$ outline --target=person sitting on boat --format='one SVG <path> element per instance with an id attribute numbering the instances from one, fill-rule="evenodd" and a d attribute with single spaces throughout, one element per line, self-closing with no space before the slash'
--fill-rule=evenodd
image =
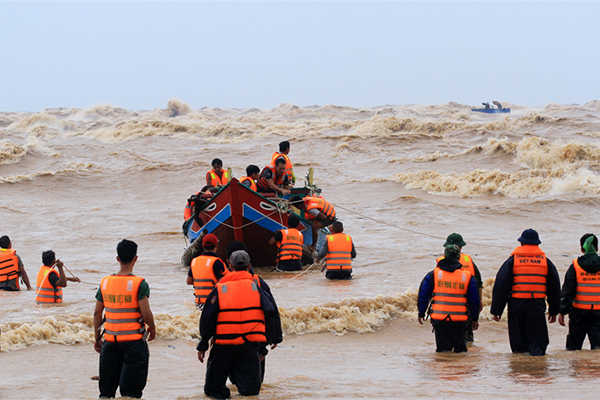
<path id="1" fill-rule="evenodd" d="M 491 107 L 489 102 L 485 102 L 487 103 L 482 103 L 483 106 L 484 104 L 485 109 L 490 109 Z"/>
<path id="2" fill-rule="evenodd" d="M 276 244 L 278 248 L 277 265 L 277 269 L 281 271 L 298 271 L 302 269 L 302 257 L 303 235 L 297 228 L 299 226 L 300 222 L 299 218 L 291 214 L 288 219 L 288 229 L 277 230 L 274 236 L 270 239 L 269 244 L 272 246 Z"/>
<path id="3" fill-rule="evenodd" d="M 202 243 L 204 250 L 202 254 L 192 260 L 191 265 L 186 282 L 189 285 L 194 285 L 194 291 L 196 306 L 201 309 L 204 305 L 209 294 L 214 288 L 217 283 L 226 273 L 225 266 L 223 262 L 216 253 L 219 241 L 217 237 L 213 234 L 207 234 L 202 239 Z"/>
<path id="4" fill-rule="evenodd" d="M 285 168 L 286 173 L 288 176 L 292 184 L 296 182 L 296 178 L 293 172 L 293 165 L 290 160 L 288 156 L 290 149 L 290 145 L 289 141 L 283 141 L 279 143 L 279 152 L 274 152 L 272 156 L 271 163 L 271 167 L 275 167 L 275 163 L 277 159 L 284 159 L 286 163 Z"/>
<path id="5" fill-rule="evenodd" d="M 207 186 L 214 186 L 212 187 L 224 186 L 228 183 L 230 179 L 229 172 L 223 169 L 223 164 L 222 160 L 216 158 L 212 160 L 211 164 L 213 168 L 211 171 L 207 172 L 206 176 Z"/>
<path id="6" fill-rule="evenodd" d="M 66 277 L 63 267 L 64 267 L 64 263 L 60 259 L 56 259 L 55 251 L 50 250 L 42 252 L 42 260 L 43 264 L 37 276 L 37 284 L 36 301 L 38 304 L 53 303 L 62 303 L 63 299 L 62 288 L 67 286 L 67 281 L 76 282 L 80 282 L 80 279 L 76 277 Z M 54 270 L 55 265 L 58 271 Z"/>
<path id="7" fill-rule="evenodd" d="M 318 230 L 322 228 L 330 226 L 336 219 L 336 212 L 334 207 L 322 197 L 316 196 L 309 196 L 302 198 L 299 196 L 295 196 L 292 200 L 293 205 L 300 209 L 305 211 L 304 217 L 312 224 L 313 241 L 312 245 L 308 247 L 314 250 L 318 237 Z"/>
<path id="8" fill-rule="evenodd" d="M 262 171 L 257 184 L 258 191 L 259 193 L 274 192 L 285 196 L 290 194 L 289 186 L 290 182 L 288 175 L 285 172 L 286 161 L 282 158 L 278 158 L 275 163 L 275 167 L 267 166 Z"/>
<path id="9" fill-rule="evenodd" d="M 249 165 L 246 169 L 246 176 L 241 178 L 239 181 L 241 184 L 257 192 L 257 187 L 256 182 L 260 176 L 260 168 L 255 165 Z"/>
<path id="10" fill-rule="evenodd" d="M 493 104 L 497 106 L 498 109 L 502 109 L 502 105 L 501 103 L 497 101 L 493 101 Z"/>
<path id="11" fill-rule="evenodd" d="M 352 269 L 351 260 L 356 257 L 356 251 L 352 240 L 350 236 L 343 233 L 343 222 L 335 220 L 331 226 L 331 235 L 328 235 L 325 243 L 317 256 L 317 261 L 324 259 L 326 263 L 322 270 L 327 269 L 326 278 L 331 279 L 339 279 L 346 280 L 351 279 Z"/>

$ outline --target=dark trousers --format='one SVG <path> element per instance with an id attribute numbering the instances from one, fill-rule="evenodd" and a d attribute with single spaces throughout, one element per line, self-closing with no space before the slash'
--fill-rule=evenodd
<path id="1" fill-rule="evenodd" d="M 529 306 L 515 311 L 509 309 L 508 316 L 508 328 L 510 345 L 513 353 L 528 353 L 533 356 L 543 356 L 549 343 L 548 332 L 545 315 L 545 310 L 538 308 L 540 307 L 532 302 Z"/>
<path id="2" fill-rule="evenodd" d="M 298 271 L 302 270 L 302 261 L 298 259 L 294 259 L 296 260 L 287 260 L 279 261 L 277 267 L 279 270 L 284 271 Z"/>
<path id="3" fill-rule="evenodd" d="M 573 311 L 569 313 L 569 332 L 566 341 L 566 350 L 581 350 L 583 345 L 584 340 L 587 334 L 589 339 L 591 348 L 592 350 L 600 348 L 600 311 L 585 310 L 573 309 Z"/>
<path id="4" fill-rule="evenodd" d="M 120 394 L 124 397 L 141 398 L 147 380 L 149 361 L 149 352 L 147 343 L 143 340 L 135 340 L 137 341 L 117 342 L 104 341 L 100 355 L 100 377 L 99 382 L 100 398 L 111 398 L 115 397 L 117 387 L 120 387 Z"/>
<path id="5" fill-rule="evenodd" d="M 350 270 L 327 270 L 326 273 L 326 277 L 327 279 L 338 280 L 348 280 L 352 279 L 352 271 Z"/>
<path id="6" fill-rule="evenodd" d="M 455 353 L 466 352 L 467 350 L 467 341 L 466 334 L 467 322 L 462 322 L 444 321 L 432 320 L 432 325 L 434 329 L 436 342 L 436 352 L 454 351 Z"/>
<path id="7" fill-rule="evenodd" d="M 247 396 L 259 395 L 262 378 L 261 367 L 256 343 L 247 342 L 242 345 L 212 345 L 207 363 L 207 369 L 204 388 L 204 391 L 207 396 L 214 397 L 218 399 L 225 399 L 230 397 L 230 391 L 226 386 L 227 377 L 230 376 L 237 387 L 240 395 Z"/>

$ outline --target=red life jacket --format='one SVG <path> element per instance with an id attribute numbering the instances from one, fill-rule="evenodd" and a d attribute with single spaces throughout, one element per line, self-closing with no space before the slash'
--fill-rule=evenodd
<path id="1" fill-rule="evenodd" d="M 576 295 L 572 304 L 574 308 L 589 310 L 596 310 L 600 309 L 600 273 L 589 273 L 579 266 L 578 259 L 574 259 L 573 263 L 576 275 L 577 284 Z"/>
<path id="2" fill-rule="evenodd" d="M 451 272 L 445 271 L 437 267 L 433 271 L 434 277 L 434 283 L 433 296 L 430 313 L 432 320 L 446 321 L 467 321 L 468 317 L 467 300 L 467 293 L 471 278 L 471 273 L 461 268 Z"/>
<path id="3" fill-rule="evenodd" d="M 302 252 L 303 236 L 301 232 L 293 228 L 281 230 L 282 238 L 281 242 L 278 242 L 278 256 L 277 261 L 292 260 L 302 260 Z"/>
<path id="4" fill-rule="evenodd" d="M 259 287 L 251 274 L 246 271 L 235 271 L 229 273 L 217 283 L 219 307 L 214 343 L 221 345 L 241 345 L 247 342 L 266 342 L 265 323 L 264 312 L 262 308 Z"/>
<path id="5" fill-rule="evenodd" d="M 523 245 L 516 248 L 512 254 L 514 256 L 513 275 L 512 298 L 529 299 L 537 298 L 541 299 L 546 297 L 546 283 L 548 271 L 547 260 L 543 251 L 536 245 Z"/>

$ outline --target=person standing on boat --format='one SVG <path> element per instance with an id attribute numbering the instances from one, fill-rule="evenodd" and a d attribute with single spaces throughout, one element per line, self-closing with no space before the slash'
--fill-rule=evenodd
<path id="1" fill-rule="evenodd" d="M 230 179 L 229 172 L 223 169 L 223 163 L 220 159 L 216 158 L 212 160 L 211 164 L 213 168 L 211 171 L 207 172 L 206 176 L 207 186 L 211 187 L 215 187 L 224 186 L 228 183 Z"/>
<path id="2" fill-rule="evenodd" d="M 298 271 L 302 269 L 302 257 L 303 235 L 297 228 L 299 226 L 300 222 L 299 218 L 293 215 L 288 217 L 288 229 L 277 230 L 274 236 L 270 239 L 269 244 L 272 246 L 276 244 L 278 248 L 277 263 L 277 269 L 281 271 Z"/>
<path id="3" fill-rule="evenodd" d="M 217 237 L 213 234 L 207 234 L 202 239 L 202 243 L 204 250 L 202 254 L 192 260 L 186 281 L 188 285 L 193 285 L 194 289 L 195 303 L 200 310 L 204 305 L 209 294 L 214 288 L 216 284 L 226 273 L 225 266 L 223 262 L 216 253 L 219 241 Z"/>
<path id="4" fill-rule="evenodd" d="M 156 333 L 154 318 L 149 303 L 150 288 L 144 278 L 133 275 L 133 269 L 137 259 L 137 243 L 124 239 L 117 246 L 117 259 L 121 265 L 118 273 L 103 278 L 97 292 L 93 323 L 95 337 L 94 348 L 96 352 L 100 353 L 99 380 L 100 398 L 114 398 L 118 387 L 122 397 L 141 398 L 147 381 L 149 361 L 149 351 L 146 339 L 152 342 Z M 102 332 L 101 324 L 105 324 Z"/>
<path id="5" fill-rule="evenodd" d="M 274 192 L 286 196 L 290 194 L 290 183 L 289 178 L 285 172 L 285 159 L 279 158 L 275 161 L 276 167 L 266 166 L 261 173 L 257 184 L 258 192 L 263 193 Z"/>
<path id="6" fill-rule="evenodd" d="M 324 259 L 326 263 L 322 270 L 327 269 L 326 278 L 330 279 L 345 280 L 352 279 L 352 259 L 356 258 L 356 251 L 352 239 L 349 235 L 343 233 L 344 228 L 342 222 L 335 220 L 331 226 L 331 235 L 328 235 L 324 244 L 317 256 L 317 261 Z"/>
<path id="7" fill-rule="evenodd" d="M 436 345 L 436 352 L 454 351 L 454 353 L 467 352 L 467 324 L 471 325 L 473 330 L 477 330 L 479 325 L 478 321 L 480 309 L 480 298 L 476 280 L 468 270 L 464 269 L 460 261 L 460 247 L 454 244 L 448 244 L 445 248 L 444 257 L 439 260 L 435 269 L 427 274 L 420 285 L 418 297 L 418 321 L 422 326 L 426 313 L 429 313 L 435 333 Z"/>
<path id="8" fill-rule="evenodd" d="M 32 290 L 28 276 L 20 257 L 12 247 L 11 239 L 5 235 L 0 238 L 0 289 L 7 291 L 20 291 L 19 278 L 20 276 L 28 290 Z"/>
<path id="9" fill-rule="evenodd" d="M 239 181 L 241 184 L 247 187 L 252 190 L 257 191 L 257 187 L 256 182 L 260 176 L 260 168 L 255 165 L 249 165 L 246 169 L 246 176 L 241 178 Z"/>
<path id="10" fill-rule="evenodd" d="M 538 233 L 532 229 L 526 229 L 518 240 L 521 244 L 513 252 L 498 271 L 493 289 L 492 301 L 490 312 L 493 316 L 494 321 L 500 321 L 504 308 L 508 303 L 508 330 L 511 349 L 513 353 L 528 353 L 533 356 L 544 356 L 549 342 L 548 331 L 545 316 L 547 300 L 548 306 L 548 321 L 553 324 L 560 309 L 560 282 L 558 273 L 554 265 L 539 247 L 541 243 Z"/>
<path id="11" fill-rule="evenodd" d="M 569 314 L 569 330 L 566 341 L 566 350 L 581 350 L 587 334 L 592 350 L 600 348 L 600 258 L 597 253 L 598 249 L 598 238 L 594 235 L 589 233 L 582 236 L 580 240 L 581 251 L 584 255 L 574 259 L 566 273 L 562 288 L 560 311 L 558 321 L 561 326 L 565 326 L 565 315 Z"/>
<path id="12" fill-rule="evenodd" d="M 471 274 L 476 279 L 479 290 L 480 304 L 480 313 L 483 306 L 482 290 L 483 284 L 480 272 L 478 268 L 475 264 L 471 256 L 466 254 L 462 253 L 462 249 L 466 244 L 461 235 L 457 233 L 452 233 L 447 238 L 444 247 L 450 244 L 458 245 L 460 252 L 461 250 L 459 261 L 464 269 L 468 270 Z M 474 336 L 472 326 L 467 322 L 467 342 L 474 342 Z M 443 256 L 437 259 L 438 262 L 445 257 Z"/>
<path id="13" fill-rule="evenodd" d="M 294 196 L 292 199 L 292 204 L 301 210 L 304 210 L 304 216 L 312 225 L 313 243 L 308 247 L 314 250 L 317 242 L 319 229 L 330 226 L 336 219 L 336 212 L 334 207 L 326 200 L 322 197 L 318 196 L 308 196 L 303 198 L 299 196 Z"/>
<path id="14" fill-rule="evenodd" d="M 80 279 L 76 277 L 66 277 L 64 270 L 64 264 L 61 260 L 57 260 L 54 251 L 50 250 L 42 252 L 42 260 L 43 264 L 37 276 L 37 282 L 36 301 L 38 304 L 53 303 L 63 303 L 63 297 L 62 288 L 67 286 L 67 281 L 76 282 L 80 282 Z M 55 265 L 58 271 L 53 269 Z"/>
<path id="15" fill-rule="evenodd" d="M 288 156 L 290 149 L 290 145 L 289 141 L 283 141 L 279 143 L 279 152 L 274 152 L 271 159 L 271 164 L 270 162 L 271 167 L 276 167 L 276 159 L 284 159 L 286 164 L 285 165 L 285 171 L 292 185 L 296 182 L 296 177 L 293 172 L 293 165 Z"/>
<path id="16" fill-rule="evenodd" d="M 250 258 L 247 252 L 239 250 L 232 253 L 229 260 L 234 270 L 224 277 L 210 294 L 201 315 L 199 326 L 201 339 L 197 347 L 199 361 L 203 363 L 212 338 L 213 342 L 208 359 L 204 388 L 204 392 L 207 396 L 223 399 L 230 397 L 230 391 L 226 384 L 227 378 L 231 377 L 241 396 L 253 396 L 259 394 L 262 382 L 260 348 L 270 344 L 273 350 L 282 340 L 282 332 L 279 315 L 277 310 L 253 275 L 249 272 Z"/>

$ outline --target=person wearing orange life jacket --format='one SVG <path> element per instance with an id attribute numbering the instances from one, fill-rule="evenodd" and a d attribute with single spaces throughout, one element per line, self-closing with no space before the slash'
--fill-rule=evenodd
<path id="1" fill-rule="evenodd" d="M 436 345 L 436 352 L 453 351 L 457 353 L 467 351 L 467 338 L 466 334 L 467 324 L 471 325 L 473 330 L 477 329 L 479 325 L 478 321 L 480 309 L 480 299 L 476 281 L 469 271 L 464 269 L 459 261 L 460 255 L 460 248 L 452 243 L 445 247 L 444 257 L 438 261 L 435 269 L 427 274 L 420 285 L 418 296 L 418 321 L 422 326 L 426 313 L 429 313 L 435 333 Z"/>
<path id="2" fill-rule="evenodd" d="M 450 244 L 458 246 L 461 252 L 459 261 L 464 269 L 468 270 L 475 278 L 477 282 L 479 290 L 479 296 L 482 301 L 483 299 L 482 294 L 482 290 L 483 284 L 480 272 L 478 268 L 475 264 L 471 256 L 466 254 L 462 253 L 462 249 L 466 244 L 461 235 L 457 233 L 451 233 L 447 238 L 444 247 Z M 470 324 L 467 324 L 467 342 L 474 342 L 474 334 Z M 483 306 L 483 304 L 481 300 L 480 305 L 480 313 Z M 444 257 L 442 256 L 437 259 L 438 263 Z"/>
<path id="3" fill-rule="evenodd" d="M 543 356 L 549 343 L 548 330 L 545 317 L 547 301 L 548 305 L 548 322 L 554 323 L 560 308 L 560 280 L 555 266 L 538 246 L 541 242 L 538 233 L 532 229 L 526 229 L 518 240 L 521 244 L 503 264 L 497 274 L 493 289 L 492 300 L 490 311 L 495 321 L 499 321 L 506 305 L 508 304 L 508 330 L 511 349 L 513 353 L 528 353 L 533 356 Z"/>
<path id="4" fill-rule="evenodd" d="M 42 260 L 43 264 L 37 276 L 36 302 L 39 304 L 54 303 L 63 303 L 63 297 L 62 288 L 67 286 L 67 281 L 76 282 L 80 282 L 80 279 L 76 277 L 66 277 L 64 270 L 64 264 L 61 260 L 57 260 L 54 251 L 50 250 L 42 252 Z M 55 266 L 58 270 L 58 272 L 52 268 Z"/>
<path id="5" fill-rule="evenodd" d="M 288 229 L 277 230 L 274 236 L 270 239 L 269 244 L 272 246 L 276 244 L 278 248 L 277 263 L 277 270 L 282 271 L 298 271 L 302 269 L 302 257 L 303 235 L 297 228 L 301 223 L 297 216 L 292 215 L 288 217 Z"/>
<path id="6" fill-rule="evenodd" d="M 272 350 L 283 340 L 279 314 L 261 286 L 262 280 L 257 283 L 255 276 L 249 272 L 250 258 L 245 250 L 237 250 L 231 254 L 229 261 L 234 270 L 228 273 L 217 285 L 210 295 L 203 309 L 199 324 L 201 340 L 197 347 L 199 361 L 203 363 L 212 338 L 213 343 L 207 364 L 204 392 L 207 396 L 223 399 L 230 397 L 230 392 L 225 383 L 230 375 L 241 396 L 259 395 L 262 380 L 260 362 L 260 348 L 270 344 Z"/>
<path id="7" fill-rule="evenodd" d="M 598 249 L 598 238 L 594 235 L 589 233 L 582 236 L 580 240 L 580 248 L 583 255 L 574 260 L 566 272 L 561 294 L 560 314 L 558 316 L 558 321 L 561 326 L 565 326 L 564 315 L 569 314 L 569 331 L 567 336 L 566 345 L 566 350 L 581 350 L 587 334 L 592 350 L 600 348 L 600 257 L 597 253 Z"/>
<path id="8" fill-rule="evenodd" d="M 286 196 L 290 194 L 290 181 L 285 172 L 285 160 L 278 158 L 275 163 L 275 167 L 267 166 L 263 168 L 257 183 L 257 188 L 259 193 L 272 193 L 272 192 Z"/>
<path id="9" fill-rule="evenodd" d="M 292 185 L 296 182 L 296 177 L 293 171 L 293 165 L 290 160 L 288 156 L 290 149 L 290 145 L 289 141 L 283 141 L 279 143 L 279 152 L 274 152 L 271 159 L 271 164 L 270 162 L 271 167 L 275 167 L 277 159 L 283 159 L 286 163 L 285 167 L 285 171 L 289 178 Z"/>
<path id="10" fill-rule="evenodd" d="M 195 303 L 200 310 L 204 305 L 209 294 L 214 288 L 217 282 L 225 275 L 226 271 L 225 266 L 223 262 L 216 253 L 218 246 L 218 238 L 213 234 L 207 234 L 202 239 L 202 245 L 205 251 L 200 255 L 192 260 L 186 281 L 188 285 L 193 285 L 194 289 Z"/>
<path id="11" fill-rule="evenodd" d="M 316 258 L 318 262 L 325 259 L 325 264 L 321 270 L 322 271 L 326 269 L 326 278 L 331 279 L 345 280 L 352 279 L 352 267 L 351 260 L 356 258 L 356 252 L 352 238 L 348 235 L 343 233 L 344 228 L 342 221 L 336 220 L 331 224 L 331 234 L 327 236 L 326 240 L 323 246 L 320 250 Z"/>
<path id="12" fill-rule="evenodd" d="M 19 277 L 21 278 L 29 290 L 32 290 L 28 276 L 20 257 L 12 247 L 11 239 L 5 235 L 0 238 L 0 289 L 7 291 L 16 291 L 20 290 Z"/>
<path id="13" fill-rule="evenodd" d="M 222 168 L 223 164 L 221 160 L 217 158 L 212 160 L 211 164 L 213 168 L 211 171 L 207 172 L 206 176 L 207 186 L 217 187 L 220 186 L 224 186 L 228 183 L 231 178 L 228 171 Z"/>
<path id="14" fill-rule="evenodd" d="M 148 283 L 142 278 L 132 274 L 137 258 L 137 243 L 124 239 L 117 246 L 117 259 L 120 264 L 120 269 L 117 273 L 103 278 L 96 295 L 96 303 L 93 322 L 95 339 L 94 348 L 100 355 L 99 380 L 100 398 L 114 398 L 118 387 L 122 397 L 141 398 L 147 380 L 149 360 L 149 352 L 146 340 L 152 341 L 156 333 L 154 318 L 148 300 L 150 291 Z M 101 331 L 103 322 L 105 331 Z"/>
<path id="15" fill-rule="evenodd" d="M 303 198 L 299 196 L 294 196 L 291 200 L 293 205 L 302 210 L 304 210 L 304 216 L 308 221 L 312 223 L 312 231 L 313 243 L 308 247 L 314 250 L 316 244 L 318 239 L 318 229 L 330 226 L 336 219 L 336 211 L 332 204 L 331 204 L 321 196 L 307 196 Z"/>
<path id="16" fill-rule="evenodd" d="M 257 187 L 256 182 L 260 176 L 260 170 L 257 166 L 253 165 L 249 165 L 246 169 L 246 176 L 241 178 L 239 182 L 243 185 L 254 191 L 257 191 Z"/>

